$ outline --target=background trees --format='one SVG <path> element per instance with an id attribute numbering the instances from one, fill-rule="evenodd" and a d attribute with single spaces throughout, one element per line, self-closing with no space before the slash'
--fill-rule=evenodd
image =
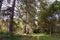
<path id="1" fill-rule="evenodd" d="M 56 30 L 54 29 L 57 25 L 59 25 L 59 23 L 60 21 L 59 20 L 60 20 L 60 14 L 59 14 L 60 13 L 59 11 L 60 11 L 60 2 L 59 1 L 56 1 L 54 2 L 51 5 L 48 0 L 14 0 L 12 1 L 12 0 L 10 0 L 9 1 L 7 0 L 7 2 L 9 4 L 5 5 L 6 6 L 6 9 L 3 8 L 3 10 L 1 10 L 2 12 L 1 13 L 3 16 L 1 17 L 4 21 L 3 22 L 2 25 L 4 22 L 9 22 L 5 24 L 9 25 L 8 27 L 10 28 L 8 28 L 9 32 L 12 35 L 12 33 L 16 33 L 17 34 L 16 32 L 16 29 L 18 31 L 18 34 L 20 31 L 22 31 L 22 33 L 24 34 L 24 33 L 29 34 L 29 33 L 41 33 L 42 32 L 42 33 L 45 33 L 46 32 L 46 33 L 49 33 L 52 34 Z M 4 6 L 2 5 L 3 4 L 2 1 L 0 2 L 2 4 L 0 5 L 0 9 L 1 9 L 1 6 Z M 4 19 L 5 17 L 8 18 L 6 20 Z M 10 16 L 8 17 L 8 16 Z M 4 0 L 3 0 L 4 1 Z M 7 16 L 7 17 L 6 16 Z M 3 17 L 3 18 L 2 18 Z M 21 29 L 21 30 L 20 30 Z"/>

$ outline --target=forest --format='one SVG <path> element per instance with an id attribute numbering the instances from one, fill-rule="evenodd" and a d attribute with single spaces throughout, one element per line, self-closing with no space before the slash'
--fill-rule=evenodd
<path id="1" fill-rule="evenodd" d="M 0 40 L 60 40 L 60 0 L 0 0 Z"/>

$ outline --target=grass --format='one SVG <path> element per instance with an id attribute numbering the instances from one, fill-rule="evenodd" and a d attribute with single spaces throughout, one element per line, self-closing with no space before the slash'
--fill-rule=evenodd
<path id="1" fill-rule="evenodd" d="M 49 36 L 47 34 L 39 33 L 37 34 L 28 34 L 28 36 Z"/>
<path id="2" fill-rule="evenodd" d="M 60 40 L 60 38 L 47 35 L 48 34 L 29 34 L 27 35 L 22 35 L 18 36 L 8 37 L 6 36 L 2 38 L 5 40 Z"/>

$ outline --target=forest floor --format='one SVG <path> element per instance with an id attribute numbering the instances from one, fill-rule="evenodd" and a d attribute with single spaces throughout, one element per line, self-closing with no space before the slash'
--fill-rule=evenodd
<path id="1" fill-rule="evenodd" d="M 23 35 L 10 37 L 8 36 L 0 36 L 0 40 L 60 40 L 60 37 L 52 36 L 45 34 L 30 34 L 26 35 Z"/>

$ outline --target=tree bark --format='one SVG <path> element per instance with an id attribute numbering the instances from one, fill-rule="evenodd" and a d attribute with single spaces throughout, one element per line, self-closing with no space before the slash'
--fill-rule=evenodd
<path id="1" fill-rule="evenodd" d="M 14 35 L 13 34 L 13 20 L 14 14 L 15 2 L 17 0 L 14 0 L 12 6 L 10 18 L 10 22 L 9 29 L 10 36 Z"/>
<path id="2" fill-rule="evenodd" d="M 26 17 L 24 29 L 24 33 L 28 34 L 27 33 L 27 29 L 26 31 L 27 28 L 28 22 L 28 14 L 27 10 L 28 12 L 27 8 L 28 10 L 28 5 L 27 0 L 25 1 L 26 5 Z"/>
<path id="3" fill-rule="evenodd" d="M 3 0 L 0 0 L 0 12 L 1 10 Z"/>

